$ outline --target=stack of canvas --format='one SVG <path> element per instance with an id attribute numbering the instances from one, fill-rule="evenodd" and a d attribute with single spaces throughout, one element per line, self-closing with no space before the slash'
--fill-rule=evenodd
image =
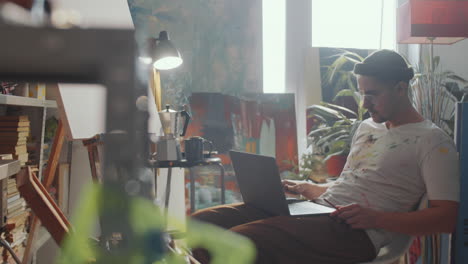
<path id="1" fill-rule="evenodd" d="M 28 160 L 27 143 L 27 139 L 30 133 L 30 122 L 27 116 L 0 116 L 0 154 L 12 154 L 14 159 L 20 159 L 21 165 L 25 165 Z"/>

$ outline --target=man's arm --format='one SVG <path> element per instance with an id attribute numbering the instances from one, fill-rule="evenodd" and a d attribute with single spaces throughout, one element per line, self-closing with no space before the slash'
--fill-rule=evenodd
<path id="1" fill-rule="evenodd" d="M 451 233 L 455 231 L 458 211 L 458 202 L 443 200 L 431 200 L 429 203 L 429 208 L 411 212 L 382 212 L 367 208 L 364 208 L 356 204 L 340 207 L 339 210 L 332 213 L 332 216 L 337 216 L 343 219 L 353 228 L 363 229 L 376 228 L 383 229 L 394 232 L 403 233 L 410 235 L 424 235 L 438 233 Z"/>
<path id="2" fill-rule="evenodd" d="M 285 192 L 288 193 L 297 195 L 297 194 L 301 195 L 305 197 L 309 200 L 313 200 L 317 198 L 326 191 L 331 184 L 316 184 L 308 182 L 302 181 L 283 180 L 282 182 Z"/>
<path id="3" fill-rule="evenodd" d="M 451 233 L 455 231 L 458 212 L 458 202 L 441 200 L 433 200 L 429 202 L 429 208 L 407 213 L 397 213 L 385 212 L 381 213 L 377 221 L 377 228 L 385 229 L 390 231 L 403 233 L 411 235 L 424 235 L 436 233 Z"/>

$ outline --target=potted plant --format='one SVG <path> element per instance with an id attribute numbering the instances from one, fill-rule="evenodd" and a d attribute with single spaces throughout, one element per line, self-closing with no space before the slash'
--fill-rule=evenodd
<path id="1" fill-rule="evenodd" d="M 349 153 L 352 138 L 363 117 L 363 114 L 359 115 L 349 109 L 333 104 L 323 102 L 321 105 L 313 105 L 308 108 L 308 114 L 317 119 L 315 126 L 308 135 L 308 144 L 312 149 L 312 154 L 316 155 L 320 155 L 324 157 L 323 162 L 326 163 L 328 174 L 333 177 L 339 176 L 346 161 L 346 158 Z M 358 103 L 361 109 L 362 107 L 360 100 Z"/>
<path id="2" fill-rule="evenodd" d="M 317 182 L 322 183 L 326 181 L 326 177 L 328 177 L 326 169 L 323 164 L 324 164 L 323 159 L 324 157 L 320 155 L 316 155 L 310 151 L 303 154 L 299 160 L 300 166 L 294 161 L 288 160 L 282 161 L 285 163 L 292 166 L 293 170 L 288 172 L 281 177 L 292 180 L 311 180 Z"/>
<path id="3" fill-rule="evenodd" d="M 333 55 L 334 61 L 329 65 L 321 66 L 326 69 L 322 82 L 327 85 L 339 88 L 334 97 L 332 102 L 336 102 L 343 98 L 347 98 L 354 102 L 355 111 L 345 107 L 334 104 L 323 102 L 319 105 L 312 105 L 307 108 L 307 119 L 311 120 L 309 125 L 310 131 L 308 135 L 308 144 L 312 149 L 311 155 L 319 155 L 324 157 L 323 161 L 326 165 L 328 174 L 333 177 L 339 176 L 343 168 L 350 150 L 351 141 L 355 131 L 363 119 L 366 112 L 357 87 L 355 75 L 351 72 L 355 64 L 363 61 L 365 59 L 358 54 L 347 50 L 341 50 L 338 54 Z"/>
<path id="4" fill-rule="evenodd" d="M 363 107 L 362 102 L 357 86 L 355 77 L 352 71 L 356 63 L 362 62 L 365 58 L 354 52 L 340 49 L 338 54 L 331 55 L 333 61 L 328 65 L 321 66 L 325 71 L 322 79 L 322 83 L 335 89 L 332 102 L 336 102 L 344 98 L 350 99 L 355 104 L 351 104 L 353 109 L 335 104 L 323 102 L 317 105 L 312 105 L 307 108 L 308 151 L 300 157 L 300 165 L 285 161 L 294 166 L 296 173 L 292 173 L 288 178 L 297 179 L 310 179 L 314 181 L 319 181 L 323 178 L 319 175 L 327 174 L 333 177 L 339 176 L 343 168 L 350 150 L 351 141 L 356 130 L 365 115 L 366 111 Z"/>

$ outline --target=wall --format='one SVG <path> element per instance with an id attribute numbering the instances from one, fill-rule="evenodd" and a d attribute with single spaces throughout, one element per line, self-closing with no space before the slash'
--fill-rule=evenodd
<path id="1" fill-rule="evenodd" d="M 434 45 L 434 56 L 440 56 L 441 60 L 440 61 L 440 65 L 441 69 L 446 70 L 450 70 L 454 72 L 458 75 L 468 80 L 468 67 L 466 59 L 468 59 L 468 39 L 466 39 L 450 45 Z M 425 49 L 429 49 L 428 45 L 426 45 Z"/>
<path id="2" fill-rule="evenodd" d="M 165 30 L 169 33 L 171 39 L 179 50 L 184 61 L 182 65 L 176 69 L 161 72 L 162 87 L 166 89 L 163 93 L 163 103 L 180 106 L 187 102 L 186 98 L 193 92 L 219 92 L 230 95 L 236 95 L 262 91 L 262 33 L 261 0 L 214 1 L 210 0 L 191 1 L 181 0 L 128 0 L 137 35 L 137 41 L 142 47 L 147 37 L 157 37 L 160 31 Z"/>

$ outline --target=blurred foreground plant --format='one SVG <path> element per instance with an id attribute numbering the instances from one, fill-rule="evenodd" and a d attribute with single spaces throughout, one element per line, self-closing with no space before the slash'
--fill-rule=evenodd
<path id="1" fill-rule="evenodd" d="M 165 232 L 165 217 L 160 213 L 160 209 L 146 199 L 126 195 L 116 190 L 105 189 L 101 186 L 93 185 L 84 192 L 79 205 L 75 213 L 74 226 L 74 231 L 68 235 L 62 247 L 62 253 L 59 257 L 58 263 L 65 264 L 82 264 L 86 263 L 139 264 L 158 263 L 170 264 L 187 263 L 183 256 L 173 251 L 168 250 Z M 212 255 L 212 263 L 219 264 L 226 263 L 230 264 L 247 263 L 253 263 L 255 255 L 255 248 L 249 240 L 239 235 L 212 225 L 200 223 L 192 220 L 187 220 L 186 244 L 192 248 L 206 248 Z M 119 215 L 120 210 L 128 210 L 130 235 L 126 237 L 115 237 L 121 240 L 122 246 L 114 250 L 110 250 L 111 245 L 102 242 L 96 243 L 89 239 L 92 232 L 97 218 L 106 214 Z M 186 230 L 181 224 L 171 220 L 171 225 L 175 226 L 180 230 Z M 119 222 L 127 220 L 116 217 L 112 221 Z M 122 230 L 115 230 L 117 233 Z"/>

